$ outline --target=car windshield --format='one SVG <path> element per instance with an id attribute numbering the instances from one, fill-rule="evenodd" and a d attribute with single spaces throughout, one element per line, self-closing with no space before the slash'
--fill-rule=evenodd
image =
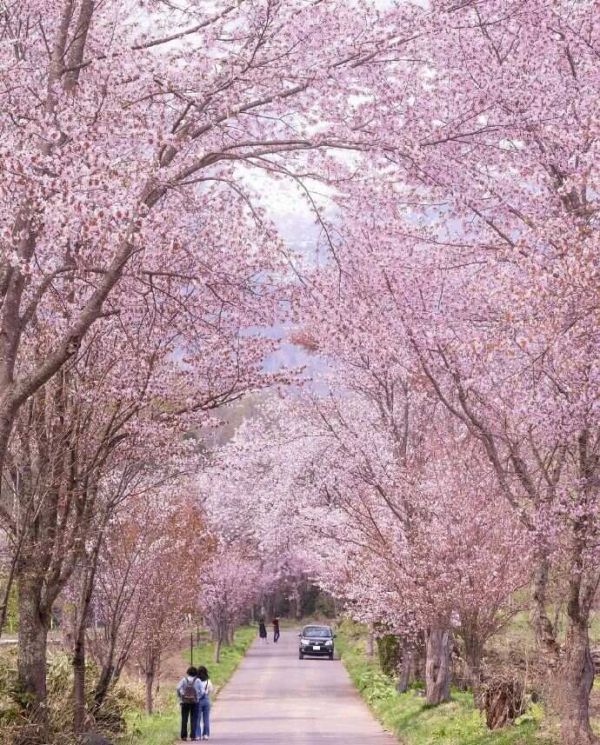
<path id="1" fill-rule="evenodd" d="M 308 637 L 331 637 L 332 633 L 330 628 L 325 626 L 306 626 L 303 630 L 302 635 Z"/>

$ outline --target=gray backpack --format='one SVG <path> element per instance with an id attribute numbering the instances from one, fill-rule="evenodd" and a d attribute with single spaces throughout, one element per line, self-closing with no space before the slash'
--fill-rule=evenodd
<path id="1" fill-rule="evenodd" d="M 196 676 L 191 682 L 186 676 L 185 682 L 181 690 L 181 699 L 182 703 L 191 704 L 198 703 L 198 692 L 195 685 L 197 678 Z"/>

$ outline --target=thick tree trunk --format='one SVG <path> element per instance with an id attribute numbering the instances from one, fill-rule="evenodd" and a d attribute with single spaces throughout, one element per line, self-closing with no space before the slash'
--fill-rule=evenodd
<path id="1" fill-rule="evenodd" d="M 579 596 L 579 582 L 575 578 L 572 589 L 572 599 L 567 606 L 568 624 L 563 655 L 559 669 L 556 689 L 558 706 L 561 720 L 562 741 L 564 745 L 592 745 L 600 742 L 592 731 L 590 723 L 589 701 L 594 679 L 594 666 L 590 651 L 588 627 L 589 611 L 580 607 Z"/>
<path id="2" fill-rule="evenodd" d="M 79 634 L 75 640 L 72 662 L 73 668 L 73 725 L 75 734 L 79 734 L 84 731 L 85 723 L 85 636 L 84 633 Z"/>
<path id="3" fill-rule="evenodd" d="M 214 662 L 219 664 L 220 660 L 220 655 L 222 643 L 221 636 L 219 635 L 215 643 L 214 650 Z"/>
<path id="4" fill-rule="evenodd" d="M 10 399 L 8 393 L 10 391 L 6 390 L 5 394 L 0 400 L 0 475 L 3 471 L 9 441 L 16 414 L 17 408 Z M 0 382 L 5 388 L 9 388 L 7 378 L 12 377 L 12 371 L 8 376 L 4 369 L 5 359 L 0 362 Z"/>
<path id="5" fill-rule="evenodd" d="M 75 634 L 72 665 L 74 677 L 73 688 L 73 720 L 74 732 L 78 734 L 84 732 L 86 711 L 85 702 L 85 670 L 86 654 L 85 641 L 86 625 L 88 618 L 99 555 L 103 540 L 104 527 L 108 518 L 107 512 L 99 531 L 84 574 L 78 606 L 75 615 Z"/>
<path id="6" fill-rule="evenodd" d="M 399 670 L 399 674 L 396 686 L 396 690 L 400 693 L 406 692 L 408 688 L 413 670 L 414 656 L 414 647 L 407 641 L 405 641 L 402 650 L 402 655 Z"/>
<path id="7" fill-rule="evenodd" d="M 600 742 L 591 730 L 589 711 L 589 700 L 594 678 L 594 668 L 590 652 L 586 629 L 576 633 L 575 638 L 567 642 L 564 659 L 561 665 L 561 677 L 562 681 L 560 701 L 562 742 L 566 745 L 590 745 Z"/>
<path id="8" fill-rule="evenodd" d="M 530 614 L 530 622 L 535 633 L 537 642 L 545 656 L 550 667 L 555 668 L 557 664 L 560 650 L 556 639 L 554 627 L 547 614 L 547 589 L 549 577 L 549 564 L 547 556 L 543 553 L 538 556 L 535 565 L 532 586 L 532 606 Z"/>
<path id="9" fill-rule="evenodd" d="M 18 642 L 18 677 L 21 690 L 27 695 L 32 718 L 38 727 L 40 742 L 46 742 L 48 721 L 46 702 L 46 669 L 48 617 L 42 610 L 40 602 L 40 589 L 38 583 L 22 574 L 18 579 L 18 605 L 19 619 Z"/>
<path id="10" fill-rule="evenodd" d="M 559 679 L 557 687 L 563 745 L 592 745 L 600 742 L 600 738 L 593 734 L 590 723 L 589 701 L 594 679 L 594 666 L 590 651 L 589 638 L 589 625 L 591 609 L 599 587 L 600 575 L 596 563 L 587 556 L 589 546 L 598 544 L 592 521 L 585 517 L 575 519 L 572 528 L 569 574 L 569 590 L 567 600 L 567 613 L 568 623 L 563 652 L 559 669 Z M 582 480 L 581 504 L 588 505 L 597 488 L 598 464 L 596 456 L 591 453 L 589 448 L 590 432 L 585 428 L 578 437 L 580 476 Z"/>
<path id="11" fill-rule="evenodd" d="M 294 583 L 293 588 L 292 601 L 293 613 L 289 613 L 297 620 L 301 620 L 302 616 L 302 597 L 299 585 Z"/>
<path id="12" fill-rule="evenodd" d="M 153 667 L 148 671 L 146 672 L 145 679 L 145 696 L 146 714 L 153 714 L 153 701 L 154 679 L 155 676 Z"/>
<path id="13" fill-rule="evenodd" d="M 114 676 L 114 669 L 113 658 L 111 657 L 110 661 L 105 663 L 102 668 L 99 679 L 94 692 L 94 712 L 98 711 L 102 705 L 105 699 Z"/>
<path id="14" fill-rule="evenodd" d="M 292 595 L 289 599 L 289 616 L 292 618 L 296 618 L 297 616 L 295 601 L 293 596 Z"/>
<path id="15" fill-rule="evenodd" d="M 436 705 L 449 700 L 450 686 L 450 633 L 448 629 L 435 627 L 428 630 L 426 637 L 426 701 L 428 705 Z"/>

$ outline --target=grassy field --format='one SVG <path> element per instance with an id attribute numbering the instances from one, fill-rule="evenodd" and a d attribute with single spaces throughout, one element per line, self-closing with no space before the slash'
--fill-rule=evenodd
<path id="1" fill-rule="evenodd" d="M 355 626 L 345 621 L 338 630 L 337 648 L 354 683 L 376 716 L 388 730 L 394 733 L 404 745 L 557 745 L 556 731 L 544 722 L 541 706 L 534 705 L 512 726 L 499 731 L 491 732 L 487 729 L 479 711 L 474 707 L 471 693 L 453 690 L 451 702 L 437 707 L 426 707 L 421 693 L 415 689 L 403 694 L 397 694 L 392 680 L 382 673 L 377 659 L 368 660 L 365 653 L 364 638 Z"/>
<path id="2" fill-rule="evenodd" d="M 179 731 L 179 710 L 173 690 L 175 684 L 171 684 L 168 690 L 162 692 L 158 697 L 156 713 L 150 716 L 139 712 L 131 712 L 128 716 L 128 733 L 119 739 L 119 745 L 172 745 Z M 255 627 L 242 627 L 236 631 L 234 643 L 230 646 L 223 646 L 221 650 L 221 661 L 217 664 L 213 663 L 214 647 L 212 641 L 194 647 L 194 664 L 203 664 L 208 668 L 211 679 L 216 688 L 216 696 L 221 687 L 227 682 L 243 658 L 257 631 Z M 182 674 L 189 665 L 189 648 L 180 653 Z"/>

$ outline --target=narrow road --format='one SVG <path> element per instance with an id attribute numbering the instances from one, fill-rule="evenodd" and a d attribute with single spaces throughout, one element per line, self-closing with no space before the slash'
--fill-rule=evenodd
<path id="1" fill-rule="evenodd" d="M 219 696 L 213 710 L 211 741 L 233 745 L 397 745 L 397 741 L 382 730 L 356 692 L 341 662 L 324 658 L 312 658 L 298 659 L 298 640 L 297 631 L 284 630 L 277 645 L 273 644 L 271 634 L 267 645 L 255 641 L 239 668 Z"/>

